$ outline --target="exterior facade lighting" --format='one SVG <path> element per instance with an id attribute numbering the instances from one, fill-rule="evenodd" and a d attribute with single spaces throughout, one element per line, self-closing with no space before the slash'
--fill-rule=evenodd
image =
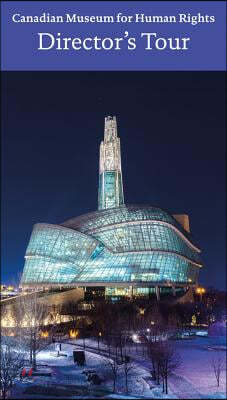
<path id="1" fill-rule="evenodd" d="M 106 296 L 138 296 L 148 295 L 151 289 L 159 298 L 160 288 L 164 287 L 171 292 L 171 286 L 183 292 L 183 288 L 197 285 L 199 271 L 202 266 L 200 258 L 200 249 L 194 244 L 189 231 L 177 218 L 165 210 L 149 205 L 125 205 L 124 200 L 121 161 L 120 142 L 117 132 L 117 123 L 115 117 L 105 117 L 104 139 L 101 143 L 100 148 L 98 210 L 93 212 L 70 219 L 58 225 L 43 223 L 35 224 L 26 252 L 24 268 L 21 283 L 25 287 L 45 288 L 49 286 L 104 287 Z M 143 315 L 144 311 L 139 312 Z"/>
<path id="2" fill-rule="evenodd" d="M 48 331 L 42 331 L 41 334 L 42 339 L 43 338 L 47 338 L 49 335 Z"/>
<path id="3" fill-rule="evenodd" d="M 79 332 L 76 330 L 71 329 L 69 332 L 70 339 L 71 338 L 77 338 Z"/>

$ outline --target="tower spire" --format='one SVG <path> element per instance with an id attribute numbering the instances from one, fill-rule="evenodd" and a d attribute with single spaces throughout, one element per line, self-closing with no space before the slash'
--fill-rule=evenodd
<path id="1" fill-rule="evenodd" d="M 117 124 L 116 117 L 111 117 L 109 116 L 105 118 L 104 133 L 104 141 L 101 142 L 100 147 L 99 177 L 99 185 L 98 206 L 98 210 L 110 208 L 117 207 L 124 204 L 123 188 L 122 181 L 121 161 L 120 144 L 120 140 L 117 136 Z"/>

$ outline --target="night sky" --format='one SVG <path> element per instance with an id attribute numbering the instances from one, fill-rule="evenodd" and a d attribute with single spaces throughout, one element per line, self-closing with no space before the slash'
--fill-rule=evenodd
<path id="1" fill-rule="evenodd" d="M 25 250 L 29 240 L 33 224 L 37 222 L 60 223 L 69 218 L 97 209 L 99 146 L 103 138 L 104 116 L 116 115 L 121 145 L 124 192 L 126 204 L 146 203 L 166 209 L 173 213 L 188 213 L 193 237 L 203 251 L 202 256 L 204 267 L 200 274 L 200 284 L 224 289 L 225 275 L 225 131 L 225 88 L 224 73 L 172 72 L 59 72 L 3 73 L 3 119 L 2 140 L 3 144 L 2 223 L 2 283 L 16 283 L 23 268 Z"/>

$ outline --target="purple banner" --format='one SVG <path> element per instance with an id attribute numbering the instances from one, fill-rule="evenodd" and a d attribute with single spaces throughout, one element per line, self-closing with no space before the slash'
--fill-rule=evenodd
<path id="1" fill-rule="evenodd" d="M 25 1 L 9 2 L 3 1 L 1 5 L 2 9 L 1 37 L 2 43 L 2 70 L 14 71 L 18 70 L 101 70 L 105 71 L 110 70 L 145 70 L 226 70 L 226 3 L 220 1 L 176 2 L 154 1 L 120 2 L 108 1 L 104 2 L 74 1 L 51 2 Z"/>

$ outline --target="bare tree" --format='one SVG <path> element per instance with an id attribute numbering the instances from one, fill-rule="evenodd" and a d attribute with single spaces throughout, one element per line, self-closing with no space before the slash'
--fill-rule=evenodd
<path id="1" fill-rule="evenodd" d="M 123 360 L 123 352 L 125 345 L 125 336 L 119 326 L 117 334 L 115 336 L 115 341 L 114 341 L 116 352 L 116 356 L 118 353 L 118 348 L 120 351 L 120 355 L 122 362 Z"/>
<path id="2" fill-rule="evenodd" d="M 167 329 L 168 327 L 168 334 L 175 334 L 177 332 L 180 325 L 180 319 L 174 309 L 173 311 L 169 313 L 168 318 Z"/>
<path id="3" fill-rule="evenodd" d="M 104 333 L 104 342 L 107 346 L 108 348 L 109 356 L 110 358 L 111 352 L 112 336 L 112 332 L 111 328 L 109 329 L 107 328 L 109 327 L 107 327 Z"/>
<path id="4" fill-rule="evenodd" d="M 9 306 L 8 308 L 4 303 L 0 303 L 0 307 L 1 323 L 1 328 L 6 324 L 6 320 L 8 319 L 9 312 L 8 311 Z"/>
<path id="5" fill-rule="evenodd" d="M 12 386 L 15 379 L 19 373 L 21 368 L 23 367 L 24 361 L 24 355 L 21 348 L 17 347 L 14 351 L 11 344 L 7 343 L 7 339 L 2 342 L 0 348 L 0 376 L 1 392 L 1 396 L 4 400 L 7 396 L 8 392 Z"/>
<path id="6" fill-rule="evenodd" d="M 150 360 L 151 360 L 152 366 L 152 370 L 151 372 L 152 376 L 155 380 L 158 379 L 159 381 L 158 374 L 156 372 L 156 343 L 158 342 L 155 342 L 150 338 L 147 343 L 147 355 Z"/>
<path id="7" fill-rule="evenodd" d="M 173 371 L 179 367 L 181 363 L 181 359 L 179 355 L 176 351 L 176 349 L 173 343 L 169 343 L 168 341 L 161 341 L 163 342 L 159 342 L 157 354 L 158 361 L 160 369 L 160 373 L 162 377 L 163 381 L 163 392 L 165 391 L 166 394 L 168 394 L 168 379 L 169 375 L 173 373 Z"/>
<path id="8" fill-rule="evenodd" d="M 49 336 L 52 342 L 59 344 L 59 348 L 61 349 L 61 347 L 62 337 L 65 336 L 65 332 L 64 325 L 62 322 L 62 306 L 60 305 L 52 305 L 49 309 L 48 320 L 50 325 L 49 326 Z M 51 325 L 51 330 L 50 328 Z"/>
<path id="9" fill-rule="evenodd" d="M 216 351 L 216 353 L 213 357 L 211 361 L 211 365 L 213 369 L 215 376 L 215 377 L 217 381 L 217 386 L 219 387 L 220 382 L 220 378 L 221 372 L 223 369 L 224 364 L 224 360 L 222 356 L 220 351 Z"/>
<path id="10" fill-rule="evenodd" d="M 128 379 L 131 372 L 132 372 L 133 366 L 132 362 L 130 360 L 129 356 L 125 355 L 124 356 L 124 361 L 123 368 L 125 376 L 125 382 L 126 392 L 128 395 Z"/>
<path id="11" fill-rule="evenodd" d="M 83 340 L 83 346 L 85 350 L 86 346 L 86 332 L 88 325 L 86 318 L 86 317 L 83 316 L 79 318 L 77 326 L 79 330 L 80 334 L 80 338 L 84 339 Z"/>
<path id="12" fill-rule="evenodd" d="M 151 321 L 154 322 L 150 325 L 148 339 L 146 343 L 147 347 L 147 354 L 150 359 L 152 363 L 152 372 L 153 378 L 158 381 L 157 382 L 159 385 L 160 375 L 160 359 L 159 355 L 160 351 L 160 347 L 159 343 L 161 343 L 163 338 L 164 334 L 166 334 L 166 327 L 164 323 L 163 319 L 159 311 L 157 306 L 155 306 L 152 311 L 152 314 L 148 315 L 148 322 L 152 317 Z"/>
<path id="13" fill-rule="evenodd" d="M 28 348 L 30 355 L 30 363 L 35 371 L 37 367 L 36 362 L 36 357 L 37 353 L 46 347 L 52 341 L 51 335 L 48 333 L 46 337 L 42 337 L 42 333 L 41 328 L 45 325 L 45 321 L 49 315 L 49 310 L 47 306 L 39 301 L 38 302 L 38 298 L 37 293 L 33 293 L 27 296 L 21 296 L 13 306 L 13 312 L 15 324 L 16 325 L 15 334 L 19 337 L 21 344 L 23 341 L 24 346 Z"/>
<path id="14" fill-rule="evenodd" d="M 117 360 L 116 358 L 110 359 L 105 358 L 104 362 L 106 366 L 111 372 L 111 374 L 113 382 L 113 393 L 115 393 L 116 389 L 117 375 L 118 377 L 119 364 L 118 366 Z"/>

